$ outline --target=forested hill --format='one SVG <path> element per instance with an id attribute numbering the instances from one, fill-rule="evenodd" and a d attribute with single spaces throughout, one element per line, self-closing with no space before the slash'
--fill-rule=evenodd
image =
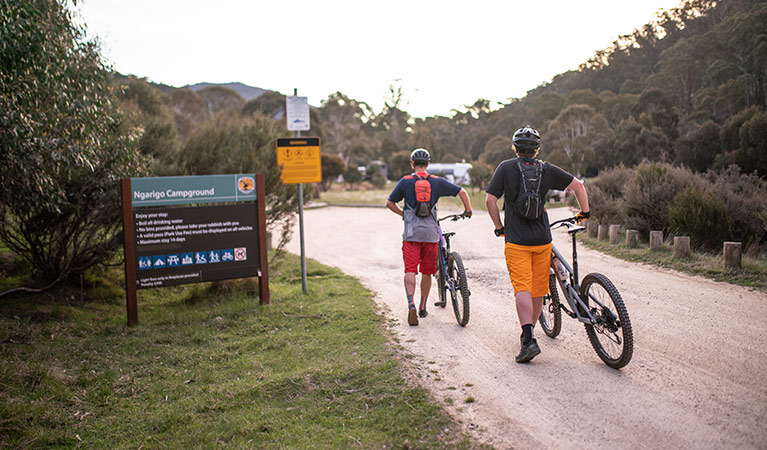
<path id="1" fill-rule="evenodd" d="M 372 160 L 383 160 L 389 165 L 389 176 L 394 179 L 409 169 L 407 155 L 414 147 L 427 147 L 437 162 L 465 161 L 491 167 L 510 155 L 510 136 L 520 125 L 531 124 L 543 134 L 542 157 L 586 178 L 597 175 L 602 169 L 620 165 L 633 166 L 643 161 L 667 162 L 701 172 L 736 165 L 744 172 L 767 176 L 767 2 L 763 0 L 685 0 L 675 9 L 660 12 L 656 20 L 623 36 L 576 69 L 557 75 L 522 98 L 494 108 L 488 100 L 478 99 L 473 105 L 457 106 L 451 117 L 412 118 L 401 106 L 405 104 L 400 87 L 391 86 L 382 112 L 373 112 L 366 103 L 344 96 L 342 86 L 312 111 L 312 133 L 321 137 L 324 153 L 340 156 L 346 166 L 369 165 Z M 158 99 L 168 110 L 140 111 L 145 119 L 161 113 L 165 128 L 146 135 L 164 147 L 159 153 L 166 152 L 170 141 L 180 148 L 204 122 L 234 114 L 243 117 L 258 112 L 274 119 L 277 127 L 284 127 L 284 95 L 270 90 L 250 100 L 221 85 L 208 86 L 195 89 L 176 89 L 158 85 Z M 126 98 L 155 89 L 134 79 Z M 156 144 L 146 141 L 148 151 Z"/>

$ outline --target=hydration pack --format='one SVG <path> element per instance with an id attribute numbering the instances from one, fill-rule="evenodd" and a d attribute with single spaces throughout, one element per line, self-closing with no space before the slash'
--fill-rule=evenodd
<path id="1" fill-rule="evenodd" d="M 414 177 L 416 178 L 415 187 L 415 195 L 416 199 L 415 210 L 415 215 L 418 217 L 428 217 L 432 214 L 431 199 L 431 185 L 428 180 L 430 176 L 428 174 L 425 178 L 415 174 Z"/>
<path id="2" fill-rule="evenodd" d="M 520 171 L 520 189 L 518 198 L 514 201 L 514 212 L 521 217 L 530 220 L 536 220 L 542 216 L 544 208 L 544 202 L 540 194 L 540 188 L 543 171 L 543 163 L 537 159 L 531 162 L 527 162 L 523 165 L 517 160 L 517 165 Z"/>

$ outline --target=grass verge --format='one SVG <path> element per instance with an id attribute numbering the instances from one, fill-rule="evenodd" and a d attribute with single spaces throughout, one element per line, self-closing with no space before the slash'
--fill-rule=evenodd
<path id="1" fill-rule="evenodd" d="M 61 289 L 49 295 L 6 298 L 0 301 L 0 447 L 23 448 L 57 447 L 114 448 L 207 448 L 221 445 L 237 448 L 471 448 L 479 446 L 461 433 L 459 425 L 419 387 L 407 379 L 371 295 L 357 281 L 332 268 L 308 260 L 309 295 L 302 293 L 299 260 L 288 253 L 271 268 L 271 305 L 259 305 L 253 280 L 139 291 L 139 327 L 127 328 L 119 267 L 89 277 L 85 292 Z"/>
<path id="2" fill-rule="evenodd" d="M 322 192 L 319 199 L 313 200 L 316 202 L 340 205 L 364 205 L 384 207 L 388 197 L 395 186 L 394 182 L 389 184 L 388 189 L 344 191 L 332 191 Z M 484 190 L 470 187 L 464 187 L 469 196 L 473 210 L 485 210 L 485 204 L 486 194 Z M 462 209 L 463 205 L 459 197 L 441 197 L 438 205 L 447 206 L 458 209 Z M 565 206 L 565 203 L 549 203 L 546 207 L 553 208 Z"/>
<path id="3" fill-rule="evenodd" d="M 700 275 L 714 280 L 752 288 L 767 292 L 767 260 L 752 258 L 744 255 L 742 259 L 742 271 L 725 270 L 723 266 L 722 255 L 697 252 L 693 252 L 689 258 L 683 259 L 674 258 L 673 252 L 667 246 L 663 246 L 658 250 L 651 250 L 648 243 L 640 243 L 637 248 L 628 248 L 625 243 L 615 244 L 587 237 L 584 233 L 579 235 L 579 240 L 590 248 L 621 259 L 633 262 L 640 262 L 696 275 Z"/>

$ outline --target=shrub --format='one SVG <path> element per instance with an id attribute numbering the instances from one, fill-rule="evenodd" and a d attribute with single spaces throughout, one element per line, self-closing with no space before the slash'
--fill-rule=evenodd
<path id="1" fill-rule="evenodd" d="M 623 193 L 626 184 L 626 180 L 633 177 L 634 171 L 621 165 L 614 168 L 602 171 L 598 177 L 589 180 L 586 184 L 591 212 L 591 216 L 599 222 L 603 224 L 612 223 L 623 223 L 624 219 L 623 208 Z"/>
<path id="2" fill-rule="evenodd" d="M 646 232 L 653 230 L 669 230 L 668 210 L 676 194 L 691 186 L 702 190 L 704 180 L 694 175 L 689 169 L 675 167 L 665 163 L 649 163 L 645 162 L 637 166 L 634 171 L 634 176 L 628 179 L 624 191 L 623 213 L 626 220 L 626 227 Z"/>
<path id="3" fill-rule="evenodd" d="M 338 176 L 343 174 L 346 168 L 343 159 L 337 155 L 326 154 L 321 154 L 322 186 L 323 190 L 328 190 L 333 182 Z"/>
<path id="4" fill-rule="evenodd" d="M 724 201 L 710 192 L 703 194 L 697 189 L 691 186 L 676 195 L 668 209 L 668 215 L 670 226 L 670 230 L 673 234 L 690 236 L 692 245 L 711 250 L 720 249 L 723 242 L 732 239 L 733 222 L 727 212 L 727 208 Z"/>
<path id="5" fill-rule="evenodd" d="M 280 229 L 280 239 L 277 247 L 282 248 L 292 236 L 293 225 L 298 207 L 297 186 L 290 184 L 283 184 L 280 177 L 281 172 L 276 162 L 276 153 L 274 145 L 276 140 L 275 123 L 272 119 L 257 113 L 247 117 L 234 118 L 220 117 L 203 125 L 188 141 L 184 147 L 179 165 L 187 175 L 242 173 L 256 172 L 264 174 L 266 190 L 267 229 Z M 312 190 L 304 190 L 305 197 Z"/>
<path id="6" fill-rule="evenodd" d="M 109 259 L 121 242 L 120 178 L 143 174 L 144 165 L 136 149 L 136 135 L 119 133 L 121 116 L 115 106 L 109 72 L 102 62 L 95 43 L 85 42 L 85 31 L 74 23 L 64 1 L 30 1 L 0 1 L 0 237 L 10 249 L 29 262 L 37 280 L 49 286 Z"/>
<path id="7" fill-rule="evenodd" d="M 705 175 L 711 184 L 711 191 L 725 202 L 729 216 L 732 218 L 734 239 L 742 242 L 747 253 L 755 254 L 767 246 L 767 180 L 761 178 L 755 174 L 743 174 L 738 166 L 732 166 L 719 173 L 710 171 Z"/>

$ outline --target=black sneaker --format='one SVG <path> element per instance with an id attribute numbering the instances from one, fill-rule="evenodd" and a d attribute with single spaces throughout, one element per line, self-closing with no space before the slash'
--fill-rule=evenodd
<path id="1" fill-rule="evenodd" d="M 541 352 L 539 347 L 535 338 L 534 338 L 526 345 L 522 345 L 520 352 L 516 358 L 516 363 L 526 363 L 530 361 Z"/>
<path id="2" fill-rule="evenodd" d="M 428 313 L 426 309 L 422 309 L 420 310 L 419 311 L 419 317 L 423 318 L 427 317 Z"/>
<path id="3" fill-rule="evenodd" d="M 409 310 L 408 317 L 408 321 L 409 325 L 413 326 L 417 326 L 419 323 L 417 315 L 416 310 L 415 308 L 410 308 Z"/>

